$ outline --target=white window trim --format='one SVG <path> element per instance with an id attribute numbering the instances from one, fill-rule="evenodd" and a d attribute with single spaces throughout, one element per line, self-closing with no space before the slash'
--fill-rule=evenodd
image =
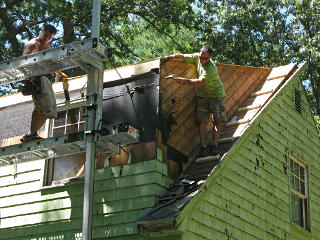
<path id="1" fill-rule="evenodd" d="M 78 98 L 80 99 L 76 99 L 69 102 L 64 102 L 57 104 L 57 112 L 67 110 L 74 108 L 80 108 L 86 105 L 86 99 L 84 98 Z M 41 183 L 41 185 L 43 189 L 55 187 L 59 187 L 52 185 L 48 184 L 49 178 L 53 179 L 51 178 L 54 176 L 48 176 L 50 169 L 52 169 L 53 162 L 48 159 L 47 158 L 44 162 L 43 173 L 43 179 Z M 44 135 L 45 138 L 52 137 L 50 133 L 52 132 L 53 123 L 54 119 L 47 119 L 45 126 L 45 130 Z"/>
<path id="2" fill-rule="evenodd" d="M 289 157 L 290 160 L 289 165 L 289 179 L 290 179 L 290 175 L 294 176 L 300 180 L 301 180 L 298 175 L 297 177 L 294 173 L 291 172 L 290 163 L 291 165 L 291 160 L 299 165 L 304 168 L 304 173 L 305 179 L 304 181 L 305 195 L 294 189 L 292 185 L 290 180 L 289 180 L 289 184 L 290 192 L 294 194 L 299 198 L 304 200 L 303 204 L 303 227 L 297 224 L 292 221 L 291 210 L 291 209 L 290 210 L 290 221 L 291 223 L 303 228 L 305 230 L 310 232 L 310 225 L 309 196 L 309 183 L 308 185 L 309 177 L 308 166 L 292 154 L 290 154 Z M 291 208 L 291 198 L 291 194 L 290 195 L 290 208 Z M 308 206 L 304 206 L 304 205 L 305 200 L 307 205 Z"/>

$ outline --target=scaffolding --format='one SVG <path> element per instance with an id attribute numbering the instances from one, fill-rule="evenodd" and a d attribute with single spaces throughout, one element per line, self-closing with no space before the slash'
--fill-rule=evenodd
<path id="1" fill-rule="evenodd" d="M 79 66 L 86 69 L 90 66 L 101 68 L 101 60 L 108 55 L 108 49 L 98 42 L 97 38 L 92 38 L 90 39 L 86 39 L 82 41 L 70 43 L 56 48 L 46 50 L 36 53 L 22 56 L 0 63 L 0 85 L 2 85 L 25 80 L 28 78 L 48 74 L 63 69 L 73 68 Z"/>

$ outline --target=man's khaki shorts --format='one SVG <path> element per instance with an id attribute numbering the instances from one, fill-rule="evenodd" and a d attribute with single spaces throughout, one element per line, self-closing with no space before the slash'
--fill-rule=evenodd
<path id="1" fill-rule="evenodd" d="M 196 121 L 200 122 L 204 120 L 207 121 L 211 119 L 211 116 L 213 121 L 221 120 L 223 122 L 227 121 L 226 120 L 226 111 L 224 102 L 224 98 L 207 98 L 197 97 L 197 102 Z"/>
<path id="2" fill-rule="evenodd" d="M 45 76 L 41 76 L 41 93 L 37 94 L 32 95 L 32 96 L 34 103 L 34 111 L 37 111 L 39 114 L 44 115 L 50 118 L 55 118 L 57 115 L 56 99 L 55 96 L 50 80 Z"/>

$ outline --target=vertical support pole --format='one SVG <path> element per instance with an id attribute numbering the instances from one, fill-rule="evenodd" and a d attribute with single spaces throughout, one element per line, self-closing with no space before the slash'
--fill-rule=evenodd
<path id="1" fill-rule="evenodd" d="M 102 119 L 102 105 L 103 83 L 103 69 L 102 64 L 100 68 L 93 67 L 89 69 L 88 75 L 87 86 L 87 106 L 91 106 L 87 110 L 86 131 L 85 142 L 86 140 L 86 156 L 85 179 L 83 209 L 82 236 L 82 240 L 92 240 L 92 220 L 93 204 L 94 182 L 95 159 L 96 153 L 96 147 L 95 142 L 97 137 L 96 132 L 98 129 L 100 120 Z M 97 42 L 99 42 L 100 34 L 100 24 L 101 4 L 101 0 L 93 0 L 92 19 L 92 32 L 91 37 L 97 39 Z"/>
<path id="2" fill-rule="evenodd" d="M 92 29 L 91 38 L 95 38 L 99 39 L 100 35 L 100 24 L 101 6 L 101 0 L 93 0 L 92 20 Z"/>
<path id="3" fill-rule="evenodd" d="M 82 234 L 82 240 L 92 240 L 92 217 L 94 185 L 94 172 L 95 168 L 96 146 L 95 142 L 97 137 L 96 131 L 100 125 L 100 121 L 102 118 L 102 106 L 103 84 L 103 67 L 100 69 L 96 68 L 92 68 L 88 73 L 87 96 L 87 106 L 91 106 L 87 109 L 86 132 L 85 140 L 86 142 L 86 156 L 85 179 L 84 192 L 83 211 Z"/>

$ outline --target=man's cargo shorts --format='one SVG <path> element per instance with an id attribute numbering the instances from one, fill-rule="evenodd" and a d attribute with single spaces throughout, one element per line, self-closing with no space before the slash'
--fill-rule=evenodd
<path id="1" fill-rule="evenodd" d="M 210 120 L 211 116 L 213 121 L 221 120 L 223 122 L 227 121 L 226 120 L 226 111 L 224 102 L 225 98 L 209 98 L 197 97 L 197 101 L 196 120 L 198 122 L 200 122 L 204 120 Z"/>

